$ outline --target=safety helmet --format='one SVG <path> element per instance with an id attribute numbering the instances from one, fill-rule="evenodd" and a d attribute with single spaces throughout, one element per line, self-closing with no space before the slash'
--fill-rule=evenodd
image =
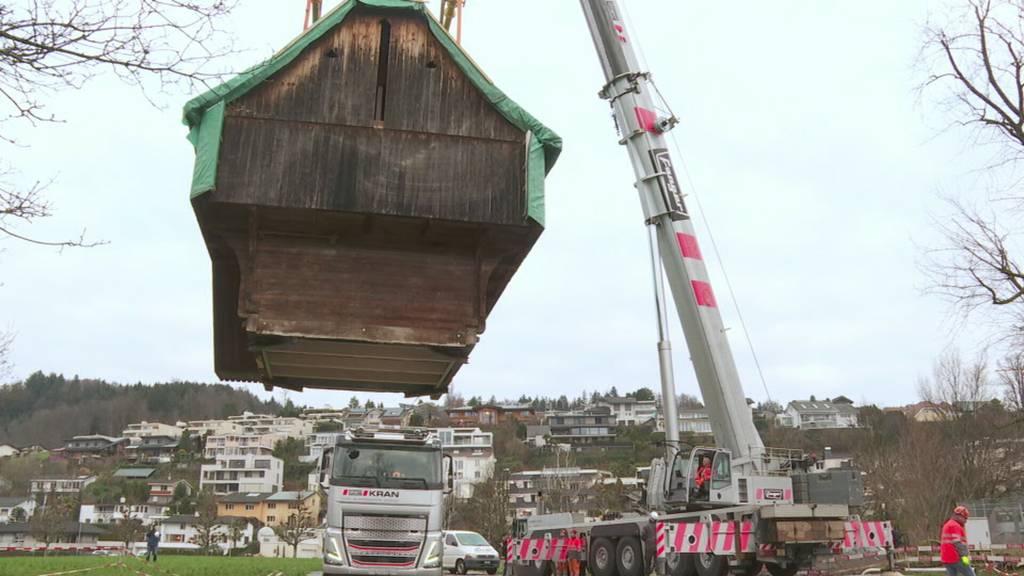
<path id="1" fill-rule="evenodd" d="M 965 519 L 969 517 L 969 512 L 967 507 L 961 505 L 957 505 L 953 511 L 954 515 L 958 515 L 964 517 Z"/>

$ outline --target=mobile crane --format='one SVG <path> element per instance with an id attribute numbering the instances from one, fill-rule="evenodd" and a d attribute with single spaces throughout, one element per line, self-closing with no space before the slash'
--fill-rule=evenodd
<path id="1" fill-rule="evenodd" d="M 653 461 L 646 489 L 646 508 L 654 514 L 597 523 L 529 522 L 508 549 L 508 559 L 516 563 L 517 574 L 540 576 L 549 572 L 552 561 L 565 556 L 564 545 L 555 535 L 572 528 L 585 535 L 591 571 L 597 576 L 638 576 L 649 572 L 654 558 L 664 558 L 663 570 L 675 576 L 722 576 L 730 567 L 735 574 L 755 575 L 764 564 L 773 576 L 791 576 L 818 554 L 831 554 L 834 547 L 883 546 L 890 540 L 888 525 L 850 521 L 847 505 L 794 503 L 790 452 L 766 448 L 754 426 L 685 198 L 664 135 L 678 123 L 674 116 L 659 115 L 650 73 L 641 70 L 617 0 L 580 0 L 606 81 L 598 94 L 610 102 L 620 139 L 629 154 L 649 236 L 659 339 L 658 345 L 666 455 Z M 682 452 L 679 437 L 665 287 L 666 278 L 681 324 L 717 445 Z M 710 487 L 698 497 L 694 487 L 698 464 L 706 458 L 711 461 Z"/>

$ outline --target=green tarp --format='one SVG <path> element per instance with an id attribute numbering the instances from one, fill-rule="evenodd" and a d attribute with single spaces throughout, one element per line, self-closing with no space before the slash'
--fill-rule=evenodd
<path id="1" fill-rule="evenodd" d="M 332 10 L 306 31 L 269 59 L 189 101 L 183 109 L 183 121 L 190 129 L 188 139 L 193 144 L 196 155 L 191 191 L 192 199 L 215 188 L 219 149 L 226 105 L 245 94 L 293 61 L 307 47 L 336 26 L 359 4 L 376 8 L 415 11 L 421 13 L 428 22 L 433 35 L 449 53 L 461 70 L 507 120 L 520 129 L 530 133 L 527 171 L 528 215 L 542 225 L 544 224 L 544 177 L 554 164 L 562 148 L 561 138 L 510 99 L 483 74 L 436 20 L 427 13 L 426 4 L 415 0 L 347 0 Z"/>

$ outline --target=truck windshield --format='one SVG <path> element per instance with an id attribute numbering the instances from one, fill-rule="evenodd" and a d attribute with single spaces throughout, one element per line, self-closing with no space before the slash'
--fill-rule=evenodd
<path id="1" fill-rule="evenodd" d="M 428 450 L 397 446 L 393 447 L 356 445 L 343 447 L 339 446 L 333 468 L 332 483 L 351 486 L 416 489 L 437 489 L 441 487 L 440 459 L 438 450 Z"/>

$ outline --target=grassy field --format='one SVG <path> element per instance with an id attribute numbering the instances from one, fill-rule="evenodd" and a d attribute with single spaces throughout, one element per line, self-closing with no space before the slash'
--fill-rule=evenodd
<path id="1" fill-rule="evenodd" d="M 164 556 L 155 564 L 148 564 L 137 558 L 129 557 L 0 557 L 0 575 L 5 576 L 80 576 L 100 576 L 104 575 L 123 576 L 305 576 L 310 572 L 319 570 L 321 564 L 319 559 L 285 559 L 230 557 Z"/>

